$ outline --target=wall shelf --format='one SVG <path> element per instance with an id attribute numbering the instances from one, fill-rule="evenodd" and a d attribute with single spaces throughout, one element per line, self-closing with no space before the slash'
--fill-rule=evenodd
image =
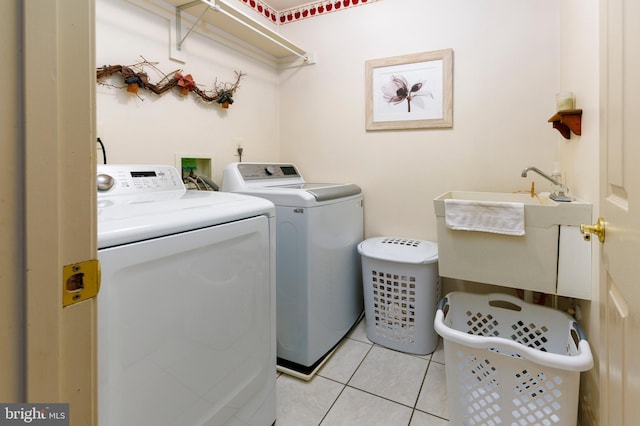
<path id="1" fill-rule="evenodd" d="M 175 6 L 176 14 L 176 49 L 181 51 L 186 40 L 197 26 L 202 22 L 209 24 L 226 32 L 266 52 L 279 59 L 296 56 L 306 62 L 310 61 L 306 51 L 274 31 L 254 19 L 223 0 L 197 0 L 185 3 L 184 0 L 167 0 L 171 5 Z M 193 19 L 184 19 L 185 12 L 196 17 L 195 22 L 189 25 L 184 25 Z"/>
<path id="2" fill-rule="evenodd" d="M 568 110 L 559 111 L 547 121 L 553 123 L 553 128 L 557 129 L 566 139 L 570 139 L 571 133 L 572 132 L 577 135 L 581 135 L 581 123 L 582 109 L 572 109 Z"/>
<path id="3" fill-rule="evenodd" d="M 291 66 L 308 65 L 316 63 L 311 54 L 301 47 L 290 41 L 262 23 L 233 6 L 226 0 L 127 0 L 127 1 L 168 20 L 170 41 L 170 59 L 186 63 L 189 50 L 189 38 L 193 32 L 268 64 L 278 66 L 284 65 Z"/>

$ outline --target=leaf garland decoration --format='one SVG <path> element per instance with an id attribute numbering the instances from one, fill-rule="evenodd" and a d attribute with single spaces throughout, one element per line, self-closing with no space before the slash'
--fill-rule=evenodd
<path id="1" fill-rule="evenodd" d="M 164 74 L 152 63 L 143 58 L 142 62 L 132 65 L 107 65 L 97 68 L 96 78 L 99 84 L 111 86 L 102 80 L 115 74 L 120 73 L 127 91 L 137 95 L 140 88 L 150 91 L 160 96 L 175 87 L 179 88 L 179 94 L 183 96 L 193 93 L 206 103 L 217 103 L 222 108 L 226 109 L 234 102 L 233 95 L 238 88 L 241 78 L 246 75 L 240 71 L 235 71 L 236 79 L 234 83 L 219 83 L 216 78 L 213 90 L 207 91 L 200 89 L 191 74 L 183 75 L 180 69 L 168 74 Z M 144 66 L 150 66 L 165 76 L 156 84 L 150 83 L 148 75 L 144 70 Z"/>

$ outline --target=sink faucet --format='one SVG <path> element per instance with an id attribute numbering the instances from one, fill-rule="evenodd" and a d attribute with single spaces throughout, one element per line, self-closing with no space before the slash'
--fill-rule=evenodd
<path id="1" fill-rule="evenodd" d="M 572 199 L 568 196 L 569 188 L 557 180 L 542 171 L 536 167 L 531 166 L 524 169 L 521 174 L 522 178 L 527 177 L 527 173 L 531 171 L 535 172 L 546 179 L 553 183 L 553 189 L 549 197 L 555 201 L 568 202 Z"/>
<path id="2" fill-rule="evenodd" d="M 523 178 L 527 177 L 527 173 L 530 171 L 533 171 L 550 181 L 555 185 L 562 185 L 558 181 L 553 178 L 536 167 L 531 166 L 526 168 L 522 171 L 521 175 Z"/>

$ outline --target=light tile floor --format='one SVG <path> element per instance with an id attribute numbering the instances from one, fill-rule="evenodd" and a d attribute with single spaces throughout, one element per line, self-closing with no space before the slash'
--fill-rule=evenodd
<path id="1" fill-rule="evenodd" d="M 441 341 L 435 353 L 424 356 L 413 355 L 392 350 L 373 343 L 367 339 L 364 318 L 353 331 L 343 341 L 333 355 L 313 379 L 307 382 L 281 373 L 277 379 L 277 400 L 278 406 L 276 426 L 373 426 L 377 425 L 392 426 L 449 426 L 443 349 Z"/>

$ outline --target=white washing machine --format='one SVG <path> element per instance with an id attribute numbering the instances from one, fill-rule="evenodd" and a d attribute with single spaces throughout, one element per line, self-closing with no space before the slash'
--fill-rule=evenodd
<path id="1" fill-rule="evenodd" d="M 247 194 L 268 199 L 276 205 L 276 242 L 277 346 L 278 369 L 305 379 L 311 378 L 341 340 L 356 323 L 363 313 L 363 296 L 360 259 L 356 247 L 363 239 L 363 198 L 360 187 L 354 184 L 306 183 L 294 164 L 256 163 L 233 163 L 224 168 L 222 190 Z"/>
<path id="2" fill-rule="evenodd" d="M 98 300 L 98 380 L 99 426 L 272 425 L 276 417 L 275 383 L 276 369 L 275 328 L 275 264 L 274 205 L 269 201 L 237 194 L 186 190 L 176 169 L 169 166 L 135 165 L 99 165 L 98 170 L 98 256 L 102 270 L 102 282 Z"/>

